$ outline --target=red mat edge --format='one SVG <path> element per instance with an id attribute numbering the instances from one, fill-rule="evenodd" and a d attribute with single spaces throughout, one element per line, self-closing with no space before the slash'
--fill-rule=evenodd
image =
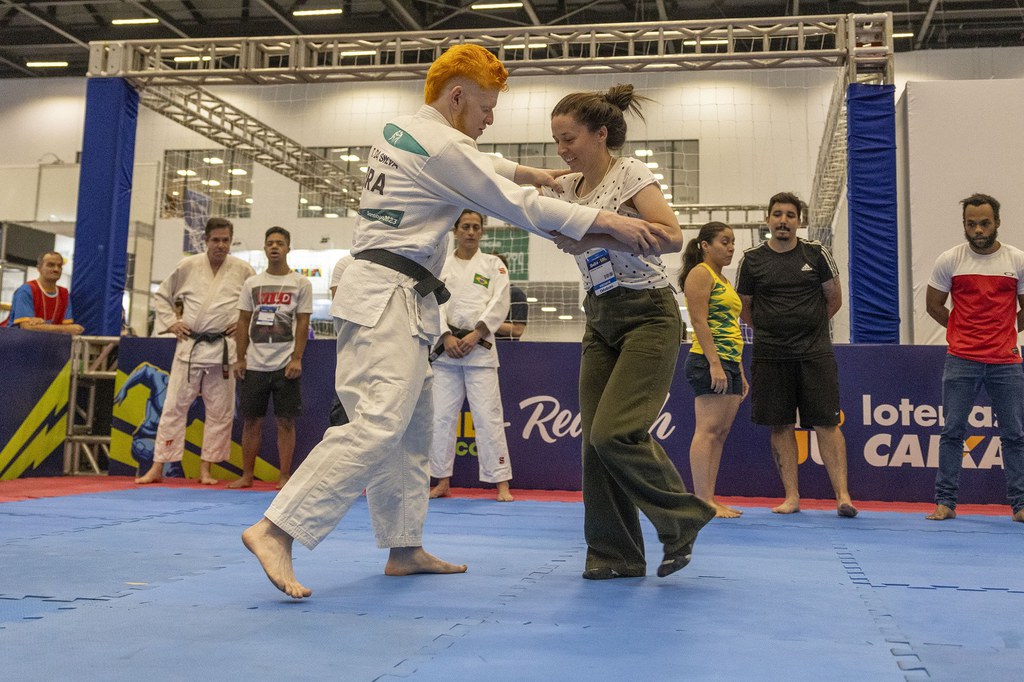
<path id="1" fill-rule="evenodd" d="M 132 477 L 116 476 L 75 476 L 71 477 L 39 477 L 0 481 L 0 503 L 73 495 L 124 490 L 138 487 Z M 861 511 L 928 513 L 934 508 L 934 503 L 916 502 L 869 501 L 856 500 L 855 504 Z M 519 501 L 582 502 L 580 491 L 533 490 L 513 489 L 512 494 Z M 718 497 L 719 502 L 732 506 L 754 508 L 771 508 L 782 502 L 781 498 L 751 497 Z M 958 515 L 983 515 L 990 516 L 1011 515 L 1007 505 L 962 504 L 957 506 Z M 188 479 L 166 479 L 153 487 L 224 490 L 224 483 L 214 486 L 207 486 Z M 451 488 L 452 498 L 493 499 L 495 492 L 491 489 L 468 488 Z M 834 500 L 805 499 L 801 499 L 802 510 L 831 510 L 835 508 Z M 266 492 L 275 490 L 275 483 L 257 481 L 252 488 L 237 491 L 242 495 L 247 490 Z"/>

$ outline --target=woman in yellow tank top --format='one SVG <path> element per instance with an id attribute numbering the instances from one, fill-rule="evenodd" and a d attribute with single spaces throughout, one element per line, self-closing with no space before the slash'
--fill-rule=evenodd
<path id="1" fill-rule="evenodd" d="M 721 270 L 731 263 L 736 245 L 732 228 L 722 222 L 709 222 L 702 227 L 697 237 L 690 241 L 684 251 L 680 284 L 684 291 L 693 333 L 693 344 L 685 364 L 685 374 L 695 394 L 696 425 L 690 448 L 690 460 L 695 494 L 714 508 L 718 517 L 733 518 L 740 516 L 742 511 L 718 503 L 713 496 L 724 445 L 740 405 L 749 391 L 742 365 L 743 342 L 739 325 L 739 315 L 743 304 Z"/>

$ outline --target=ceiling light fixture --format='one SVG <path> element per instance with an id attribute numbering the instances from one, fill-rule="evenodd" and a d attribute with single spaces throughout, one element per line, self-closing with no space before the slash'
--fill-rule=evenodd
<path id="1" fill-rule="evenodd" d="M 148 25 L 161 23 L 158 18 L 150 17 L 144 17 L 142 18 L 134 18 L 114 19 L 111 21 L 112 25 L 118 26 L 127 25 Z"/>
<path id="2" fill-rule="evenodd" d="M 343 13 L 343 8 L 324 8 L 322 9 L 296 10 L 292 12 L 292 15 L 296 17 L 318 16 L 339 15 Z"/>
<path id="3" fill-rule="evenodd" d="M 352 51 L 343 51 L 339 54 L 342 57 L 373 56 L 377 54 L 376 50 L 354 50 Z"/>
<path id="4" fill-rule="evenodd" d="M 523 2 L 495 2 L 493 3 L 476 3 L 471 5 L 471 9 L 479 11 L 484 10 L 518 9 L 523 7 Z"/>
<path id="5" fill-rule="evenodd" d="M 66 61 L 30 61 L 25 63 L 28 68 L 61 68 L 66 67 L 70 64 Z"/>
<path id="6" fill-rule="evenodd" d="M 914 32 L 897 32 L 892 34 L 892 37 L 895 39 L 899 38 L 902 39 L 906 38 L 907 39 L 914 38 Z"/>

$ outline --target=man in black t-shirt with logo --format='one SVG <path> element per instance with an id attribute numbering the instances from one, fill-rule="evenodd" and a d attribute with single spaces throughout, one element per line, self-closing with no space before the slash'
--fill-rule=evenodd
<path id="1" fill-rule="evenodd" d="M 778 193 L 770 199 L 766 222 L 772 236 L 765 242 L 744 252 L 739 268 L 736 289 L 743 303 L 742 319 L 754 329 L 751 393 L 753 422 L 771 427 L 771 447 L 785 490 L 785 500 L 772 511 L 785 514 L 799 512 L 798 450 L 795 432 L 798 410 L 801 427 L 815 430 L 822 459 L 836 495 L 838 515 L 845 517 L 857 516 L 847 488 L 846 446 L 840 426 L 838 375 L 830 336 L 829 321 L 841 307 L 841 289 L 836 266 L 829 250 L 819 242 L 800 239 L 796 233 L 801 223 L 802 201 L 792 193 Z"/>

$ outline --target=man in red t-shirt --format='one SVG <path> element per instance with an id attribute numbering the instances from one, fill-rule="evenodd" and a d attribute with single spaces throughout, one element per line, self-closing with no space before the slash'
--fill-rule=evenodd
<path id="1" fill-rule="evenodd" d="M 998 418 L 1003 463 L 1014 521 L 1024 522 L 1024 375 L 1018 333 L 1024 326 L 1024 251 L 998 241 L 1000 203 L 989 195 L 973 194 L 961 202 L 966 243 L 942 253 L 935 263 L 926 294 L 927 313 L 947 330 L 948 353 L 944 365 L 942 398 L 944 421 L 939 450 L 939 464 L 936 479 L 936 509 L 925 518 L 932 520 L 955 519 L 959 478 L 968 418 L 980 389 L 983 384 Z M 952 296 L 952 309 L 946 307 L 947 299 Z"/>
<path id="2" fill-rule="evenodd" d="M 83 334 L 83 326 L 74 323 L 71 312 L 71 303 L 68 290 L 56 284 L 61 277 L 64 260 L 60 252 L 48 251 L 39 256 L 37 262 L 40 277 L 19 287 L 13 295 L 11 313 L 6 323 L 10 327 L 16 326 L 26 330 L 70 334 Z"/>

